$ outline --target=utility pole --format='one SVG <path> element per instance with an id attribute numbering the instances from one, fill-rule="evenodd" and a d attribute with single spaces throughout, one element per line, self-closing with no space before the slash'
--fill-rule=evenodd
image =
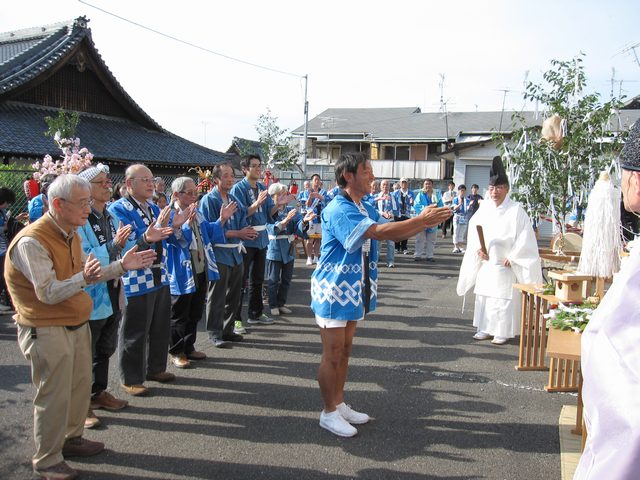
<path id="1" fill-rule="evenodd" d="M 308 131 L 308 101 L 307 96 L 308 76 L 306 73 L 303 78 L 305 83 L 304 92 L 304 135 L 303 142 L 304 140 L 303 153 L 303 173 L 306 178 L 306 173 L 308 153 L 307 149 Z"/>

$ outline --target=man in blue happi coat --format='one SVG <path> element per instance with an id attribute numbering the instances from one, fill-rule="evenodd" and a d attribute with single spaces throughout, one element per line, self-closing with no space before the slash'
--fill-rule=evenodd
<path id="1" fill-rule="evenodd" d="M 262 288 L 265 274 L 266 253 L 269 241 L 267 231 L 267 224 L 273 223 L 272 216 L 277 208 L 274 204 L 264 184 L 258 181 L 262 173 L 262 162 L 259 155 L 253 154 L 243 157 L 240 164 L 245 177 L 233 186 L 230 192 L 237 200 L 239 204 L 246 212 L 247 223 L 258 233 L 254 239 L 248 239 L 243 242 L 245 250 L 243 257 L 243 275 L 242 284 L 248 288 L 248 316 L 247 323 L 252 324 L 272 324 L 274 320 L 263 312 Z M 242 333 L 241 312 L 243 295 L 241 294 L 240 304 L 237 309 L 235 319 L 240 322 L 236 326 L 236 333 Z"/>
<path id="2" fill-rule="evenodd" d="M 154 249 L 157 255 L 156 262 L 149 268 L 129 271 L 123 277 L 123 284 L 127 301 L 122 320 L 119 341 L 120 364 L 122 387 L 128 393 L 135 396 L 145 395 L 149 391 L 143 382 L 147 380 L 166 382 L 174 380 L 176 375 L 166 371 L 167 358 L 170 329 L 170 299 L 169 284 L 166 266 L 166 240 L 171 236 L 173 241 L 173 228 L 168 226 L 170 211 L 168 206 L 162 211 L 151 201 L 154 190 L 154 178 L 149 168 L 141 164 L 129 166 L 125 172 L 127 196 L 120 199 L 110 205 L 109 212 L 125 225 L 131 225 L 132 231 L 125 247 L 125 251 L 137 244 L 139 250 Z M 186 219 L 185 215 L 174 215 L 173 226 L 178 229 Z"/>
<path id="3" fill-rule="evenodd" d="M 389 223 L 380 216 L 379 212 L 361 200 L 369 192 L 374 176 L 370 161 L 362 152 L 343 154 L 335 166 L 336 183 L 344 190 L 322 211 L 322 243 L 320 260 L 312 276 L 311 287 L 312 307 L 321 335 L 323 352 L 318 374 L 318 380 L 324 405 L 320 418 L 320 426 L 339 436 L 349 437 L 357 434 L 357 429 L 350 424 L 362 424 L 369 421 L 369 415 L 354 410 L 344 403 L 344 388 L 352 342 L 358 321 L 363 319 L 366 312 L 375 310 L 377 293 L 377 266 L 378 252 L 377 241 L 382 240 L 400 241 L 447 219 L 452 214 L 449 208 L 426 207 L 420 215 L 400 223 Z"/>
<path id="4" fill-rule="evenodd" d="M 171 207 L 174 212 L 187 213 L 189 217 L 180 230 L 175 232 L 177 242 L 168 245 L 168 254 L 167 265 L 169 273 L 171 300 L 171 338 L 169 352 L 172 363 L 178 368 L 188 368 L 191 360 L 201 360 L 206 358 L 206 354 L 195 349 L 197 325 L 204 311 L 208 282 L 214 282 L 220 278 L 214 251 L 214 244 L 219 243 L 226 244 L 223 229 L 224 222 L 237 210 L 235 204 L 223 207 L 219 219 L 213 222 L 206 221 L 203 215 L 197 209 L 197 188 L 194 180 L 188 177 L 180 177 L 171 182 L 172 198 Z"/>
<path id="5" fill-rule="evenodd" d="M 214 243 L 214 251 L 220 279 L 216 281 L 209 281 L 206 308 L 206 327 L 211 341 L 215 347 L 227 347 L 229 341 L 242 341 L 242 336 L 238 331 L 234 332 L 236 313 L 241 304 L 241 293 L 243 273 L 243 260 L 244 242 L 256 239 L 258 235 L 257 231 L 247 223 L 246 210 L 234 195 L 230 193 L 235 181 L 233 168 L 230 164 L 224 163 L 215 166 L 211 172 L 217 183 L 212 190 L 203 197 L 200 203 L 200 210 L 206 221 L 216 221 L 220 216 L 223 208 L 233 203 L 237 204 L 238 208 L 235 212 L 224 224 L 225 243 Z"/>

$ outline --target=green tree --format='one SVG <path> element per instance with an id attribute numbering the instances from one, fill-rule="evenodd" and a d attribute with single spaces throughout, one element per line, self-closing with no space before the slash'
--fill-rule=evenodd
<path id="1" fill-rule="evenodd" d="M 567 216 L 576 205 L 586 206 L 588 195 L 601 170 L 607 169 L 621 148 L 624 136 L 614 111 L 622 105 L 620 99 L 615 98 L 602 104 L 598 93 L 582 94 L 587 82 L 581 55 L 569 61 L 551 60 L 551 68 L 543 75 L 546 85 L 528 82 L 524 94 L 524 100 L 534 101 L 543 108 L 547 117 L 557 114 L 562 120 L 564 135 L 560 146 L 542 138 L 542 132 L 539 126 L 525 126 L 523 115 L 515 114 L 515 121 L 522 126 L 514 130 L 510 142 L 497 135 L 511 177 L 513 197 L 524 205 L 532 218 L 538 218 L 540 214 L 551 214 L 564 233 Z"/>
<path id="2" fill-rule="evenodd" d="M 57 140 L 56 135 L 60 138 L 70 139 L 75 137 L 75 132 L 80 119 L 78 112 L 66 112 L 61 109 L 58 113 L 58 117 L 45 117 L 44 119 L 48 126 L 48 130 L 44 132 L 45 136 L 49 136 Z"/>
<path id="3" fill-rule="evenodd" d="M 281 170 L 290 170 L 293 168 L 300 168 L 297 163 L 300 155 L 299 150 L 293 145 L 289 131 L 278 126 L 277 122 L 278 118 L 272 115 L 268 107 L 267 112 L 259 116 L 255 127 L 259 137 L 259 141 L 266 161 L 269 168 L 278 168 Z"/>

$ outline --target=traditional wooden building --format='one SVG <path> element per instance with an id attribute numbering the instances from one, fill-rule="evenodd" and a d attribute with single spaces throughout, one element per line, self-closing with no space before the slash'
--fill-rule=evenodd
<path id="1" fill-rule="evenodd" d="M 0 158 L 4 164 L 14 163 L 29 165 L 50 153 L 55 160 L 60 153 L 52 139 L 43 134 L 47 129 L 44 117 L 56 117 L 60 109 L 79 112 L 80 118 L 76 133 L 83 145 L 94 154 L 94 160 L 109 164 L 114 172 L 122 172 L 129 164 L 141 162 L 149 166 L 155 174 L 166 176 L 186 173 L 191 166 L 207 167 L 232 159 L 233 155 L 212 150 L 182 138 L 164 129 L 142 110 L 121 86 L 98 53 L 85 17 L 79 17 L 72 21 L 0 34 Z"/>

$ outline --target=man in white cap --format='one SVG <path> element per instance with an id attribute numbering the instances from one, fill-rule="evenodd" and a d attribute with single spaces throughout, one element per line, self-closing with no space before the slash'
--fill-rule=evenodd
<path id="1" fill-rule="evenodd" d="M 640 248 L 631 249 L 631 255 L 614 279 L 613 283 L 583 332 L 581 343 L 581 364 L 584 381 L 582 390 L 584 405 L 583 416 L 588 434 L 584 450 L 574 476 L 575 480 L 598 479 L 637 479 L 640 471 L 640 372 L 640 279 Z M 622 171 L 621 187 L 625 209 L 636 214 L 640 213 L 640 122 L 636 122 L 620 156 Z"/>

